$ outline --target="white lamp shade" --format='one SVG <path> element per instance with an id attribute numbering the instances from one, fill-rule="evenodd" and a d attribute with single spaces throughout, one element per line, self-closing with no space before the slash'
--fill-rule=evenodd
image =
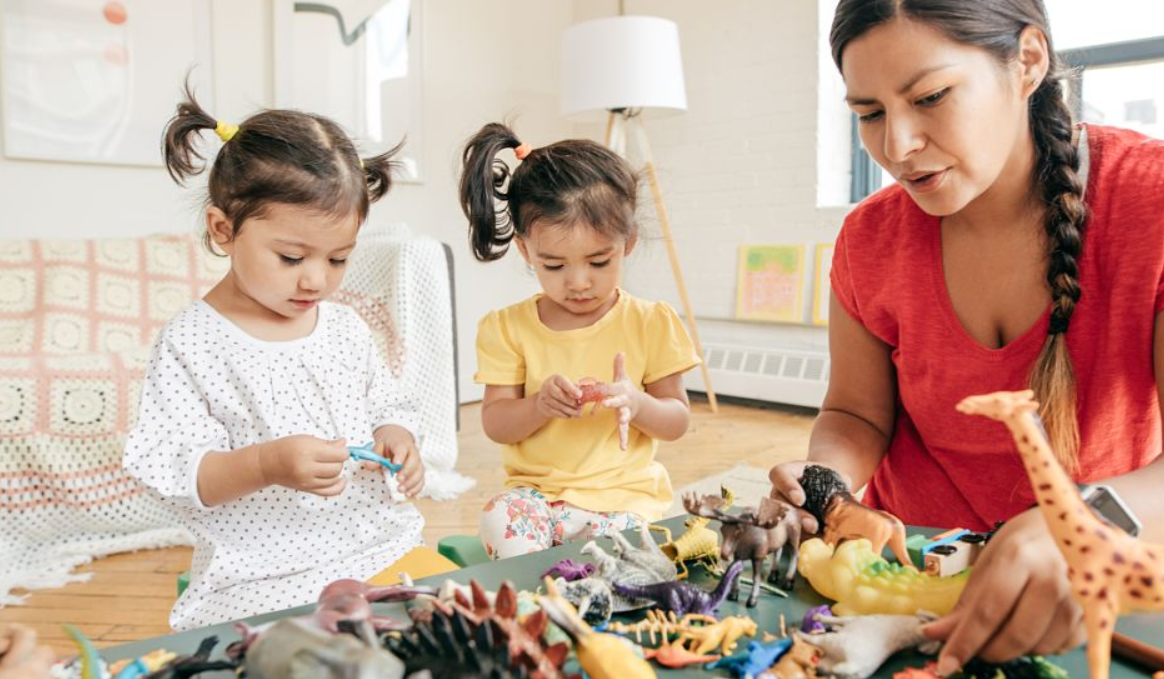
<path id="1" fill-rule="evenodd" d="M 562 45 L 561 98 L 563 115 L 575 117 L 585 113 L 625 108 L 658 109 L 677 111 L 686 110 L 687 104 L 677 24 L 663 18 L 636 16 L 619 16 L 588 21 L 570 27 L 564 33 Z"/>

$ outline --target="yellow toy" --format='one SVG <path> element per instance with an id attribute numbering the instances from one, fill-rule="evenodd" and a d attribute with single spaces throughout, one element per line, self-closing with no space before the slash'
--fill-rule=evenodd
<path id="1" fill-rule="evenodd" d="M 711 519 L 703 517 L 690 517 L 684 524 L 687 530 L 677 539 L 673 540 L 669 528 L 651 525 L 651 529 L 663 532 L 666 536 L 666 542 L 660 546 L 661 551 L 680 569 L 677 579 L 685 579 L 688 575 L 686 561 L 701 561 L 710 566 L 717 564 L 719 556 L 719 533 L 707 526 Z M 730 489 L 721 486 L 721 496 L 726 502 L 722 509 L 730 508 L 734 500 L 734 495 Z"/>
<path id="2" fill-rule="evenodd" d="M 832 608 L 836 615 L 847 616 L 883 613 L 912 615 L 924 610 L 943 616 L 952 610 L 967 582 L 969 571 L 950 577 L 935 577 L 888 561 L 873 552 L 869 539 L 843 541 L 835 550 L 818 537 L 801 543 L 799 571 L 819 594 L 837 602 Z"/>
<path id="3" fill-rule="evenodd" d="M 605 627 L 608 631 L 621 634 L 634 634 L 637 642 L 641 644 L 645 633 L 651 645 L 659 643 L 667 644 L 670 637 L 675 637 L 675 643 L 696 654 L 705 654 L 719 647 L 721 653 L 727 654 L 735 650 L 738 641 L 742 636 L 754 637 L 757 631 L 757 623 L 747 616 L 731 616 L 718 621 L 714 616 L 698 614 L 688 614 L 678 619 L 673 611 L 667 613 L 654 609 L 647 612 L 646 618 L 635 623 L 611 622 Z"/>
<path id="4" fill-rule="evenodd" d="M 553 581 L 548 576 L 545 580 L 546 593 L 541 596 L 540 603 L 553 622 L 563 629 L 575 642 L 575 653 L 581 669 L 592 679 L 656 679 L 655 671 L 645 659 L 636 654 L 629 641 L 615 635 L 595 632 L 584 622 L 570 602 L 562 597 Z"/>

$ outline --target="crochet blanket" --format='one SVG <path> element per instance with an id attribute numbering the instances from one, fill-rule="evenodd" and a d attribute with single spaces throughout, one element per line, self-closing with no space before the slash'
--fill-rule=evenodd
<path id="1" fill-rule="evenodd" d="M 167 235 L 133 239 L 50 241 L 0 241 L 0 526 L 0 606 L 23 600 L 12 591 L 52 587 L 89 577 L 71 571 L 97 557 L 118 552 L 191 543 L 189 535 L 146 488 L 121 471 L 123 442 L 136 417 L 140 386 L 155 333 L 174 315 L 211 288 L 225 272 L 229 261 L 209 255 L 192 236 Z M 376 333 L 389 366 L 405 387 L 420 396 L 422 407 L 418 444 L 428 469 L 427 494 L 439 499 L 454 497 L 474 483 L 454 470 L 457 455 L 455 376 L 450 285 L 442 245 L 433 239 L 410 237 L 405 228 L 363 232 L 337 301 L 353 306 Z"/>

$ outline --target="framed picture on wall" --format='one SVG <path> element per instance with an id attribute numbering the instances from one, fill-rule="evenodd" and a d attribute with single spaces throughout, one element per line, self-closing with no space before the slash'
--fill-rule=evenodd
<path id="1" fill-rule="evenodd" d="M 397 178 L 416 183 L 423 179 L 422 142 L 423 1 L 419 0 L 323 0 L 319 2 L 298 2 L 294 0 L 274 0 L 275 106 L 319 113 L 336 121 L 352 135 L 364 156 L 388 150 L 404 140 L 406 144 L 397 158 L 404 168 Z"/>
<path id="2" fill-rule="evenodd" d="M 812 321 L 814 325 L 827 326 L 829 321 L 829 302 L 831 291 L 830 281 L 831 265 L 834 248 L 833 242 L 826 244 L 817 244 L 815 251 L 815 283 L 813 293 L 813 308 Z"/>
<path id="3" fill-rule="evenodd" d="M 805 246 L 800 244 L 784 245 L 759 245 L 741 246 L 737 280 L 737 295 L 736 318 L 743 320 L 803 323 L 804 257 Z"/>
<path id="4" fill-rule="evenodd" d="M 159 139 L 165 123 L 172 115 L 188 72 L 202 104 L 213 111 L 213 73 L 211 55 L 210 0 L 5 0 L 0 3 L 0 90 L 4 156 L 17 159 L 161 166 Z"/>

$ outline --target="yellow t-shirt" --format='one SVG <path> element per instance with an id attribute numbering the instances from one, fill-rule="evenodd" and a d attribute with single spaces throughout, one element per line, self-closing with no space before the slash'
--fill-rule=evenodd
<path id="1" fill-rule="evenodd" d="M 544 380 L 556 373 L 575 381 L 588 376 L 608 383 L 612 378 L 615 353 L 624 351 L 627 376 L 640 388 L 673 374 L 685 372 L 700 363 L 689 336 L 675 311 L 667 303 L 642 301 L 620 290 L 619 298 L 609 312 L 591 326 L 565 331 L 552 331 L 541 322 L 537 310 L 538 295 L 507 308 L 489 313 L 479 324 L 477 338 L 478 366 L 475 382 L 502 386 L 523 385 L 527 397 L 539 391 Z M 552 501 L 561 500 L 590 511 L 629 511 L 651 521 L 658 520 L 672 502 L 672 489 L 667 472 L 655 459 L 657 441 L 630 425 L 627 451 L 619 448 L 616 411 L 601 408 L 592 417 L 588 403 L 581 418 L 553 419 L 526 440 L 503 447 L 503 461 L 508 477 L 505 487 L 533 487 Z"/>

